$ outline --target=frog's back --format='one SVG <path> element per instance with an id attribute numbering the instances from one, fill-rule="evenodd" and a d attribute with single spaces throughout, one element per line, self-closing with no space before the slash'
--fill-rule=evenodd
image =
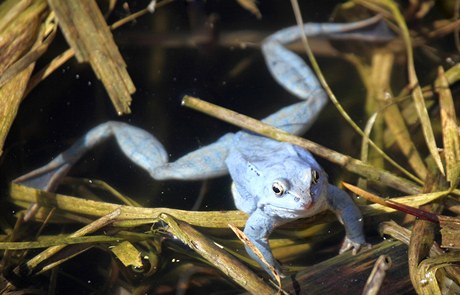
<path id="1" fill-rule="evenodd" d="M 318 169 L 321 169 L 312 155 L 307 151 L 295 145 L 289 143 L 276 141 L 272 139 L 242 131 L 235 135 L 229 149 L 229 155 L 226 161 L 228 167 L 236 165 L 240 165 L 239 160 L 233 157 L 238 154 L 245 160 L 255 164 L 261 169 L 270 167 L 280 162 L 284 162 L 288 158 L 299 158 L 306 162 L 310 166 L 318 167 Z"/>

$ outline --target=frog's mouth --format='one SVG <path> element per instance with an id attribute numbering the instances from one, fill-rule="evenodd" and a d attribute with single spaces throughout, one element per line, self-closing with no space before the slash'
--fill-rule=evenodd
<path id="1" fill-rule="evenodd" d="M 304 202 L 296 204 L 297 206 L 286 207 L 286 203 L 281 203 L 259 204 L 259 208 L 266 207 L 262 210 L 268 214 L 275 217 L 276 216 L 282 219 L 294 219 L 310 217 L 327 208 L 325 204 L 324 200 L 318 199 L 320 200 L 313 200 L 307 204 Z"/>
<path id="2" fill-rule="evenodd" d="M 266 206 L 270 206 L 277 209 L 277 210 L 281 210 L 289 212 L 304 212 L 304 211 L 312 209 L 313 206 L 314 208 L 315 203 L 313 199 L 309 199 L 308 202 L 305 200 L 295 203 L 295 205 L 290 207 L 286 207 L 286 203 L 280 204 L 273 204 L 273 202 L 269 204 L 263 204 Z M 291 207 L 296 207 L 294 208 Z"/>
<path id="3" fill-rule="evenodd" d="M 305 215 L 305 212 L 313 207 L 314 203 L 312 202 L 311 201 L 308 205 L 303 207 L 301 206 L 295 209 L 291 208 L 287 208 L 283 206 L 279 206 L 271 204 L 264 204 L 264 206 L 270 208 L 271 211 L 278 212 L 283 212 L 291 214 L 300 215 Z M 282 215 L 284 214 L 279 214 Z"/>

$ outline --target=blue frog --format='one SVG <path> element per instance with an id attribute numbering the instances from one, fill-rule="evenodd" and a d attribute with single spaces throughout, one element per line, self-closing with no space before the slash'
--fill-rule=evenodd
<path id="1" fill-rule="evenodd" d="M 346 229 L 346 235 L 339 253 L 352 249 L 355 254 L 363 245 L 367 245 L 363 232 L 363 219 L 359 210 L 350 197 L 343 191 L 328 183 L 327 175 L 309 152 L 293 144 L 279 142 L 245 131 L 224 135 L 216 142 L 192 152 L 173 162 L 169 162 L 167 153 L 160 142 L 152 135 L 144 130 L 124 123 L 111 121 L 102 124 L 92 129 L 67 150 L 46 165 L 16 179 L 18 183 L 47 190 L 54 190 L 62 178 L 70 168 L 85 152 L 109 137 L 114 136 L 123 152 L 135 163 L 149 172 L 152 178 L 159 180 L 173 179 L 188 180 L 200 180 L 223 175 L 229 173 L 233 181 L 232 192 L 236 207 L 250 215 L 243 231 L 251 242 L 256 246 L 270 266 L 282 275 L 282 269 L 275 259 L 269 246 L 268 237 L 277 226 L 297 219 L 312 216 L 325 210 L 332 210 Z M 327 101 L 327 96 L 315 76 L 307 65 L 300 57 L 283 46 L 300 38 L 302 31 L 296 26 L 279 31 L 265 39 L 262 45 L 262 51 L 269 69 L 276 82 L 303 101 L 283 108 L 262 121 L 291 133 L 298 134 L 305 132 L 314 121 Z M 306 24 L 303 31 L 309 36 L 316 36 L 368 40 L 388 40 L 394 36 L 386 27 L 379 16 L 362 21 L 346 24 Z M 267 272 L 271 273 L 269 269 L 247 246 L 247 251 Z"/>

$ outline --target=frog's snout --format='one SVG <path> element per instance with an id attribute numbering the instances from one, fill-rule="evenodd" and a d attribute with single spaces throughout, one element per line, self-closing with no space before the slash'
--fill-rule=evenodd
<path id="1" fill-rule="evenodd" d="M 300 194 L 293 194 L 293 200 L 301 206 L 298 207 L 301 207 L 306 210 L 311 208 L 313 205 L 313 200 L 310 194 L 302 191 L 302 193 Z"/>

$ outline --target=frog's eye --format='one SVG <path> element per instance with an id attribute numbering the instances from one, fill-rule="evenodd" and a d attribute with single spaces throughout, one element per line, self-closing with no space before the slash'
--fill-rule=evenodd
<path id="1" fill-rule="evenodd" d="M 317 184 L 319 180 L 319 173 L 315 170 L 311 170 L 311 181 L 313 184 Z"/>
<path id="2" fill-rule="evenodd" d="M 272 185 L 272 189 L 276 196 L 278 196 L 278 197 L 283 195 L 285 191 L 285 187 L 283 183 L 279 181 L 274 181 Z"/>

